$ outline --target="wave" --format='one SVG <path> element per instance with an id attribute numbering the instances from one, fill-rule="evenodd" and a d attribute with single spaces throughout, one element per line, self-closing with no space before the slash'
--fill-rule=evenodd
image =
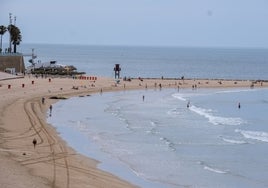
<path id="1" fill-rule="evenodd" d="M 264 142 L 268 142 L 268 134 L 267 132 L 257 131 L 251 131 L 236 129 L 235 132 L 237 132 L 243 135 L 245 138 L 252 139 Z"/>
<path id="2" fill-rule="evenodd" d="M 183 98 L 181 94 L 176 93 L 172 95 L 173 97 L 182 101 L 187 101 L 187 99 Z"/>
<path id="3" fill-rule="evenodd" d="M 216 116 L 211 113 L 214 112 L 210 109 L 205 109 L 197 107 L 193 105 L 189 107 L 190 110 L 202 116 L 203 116 L 209 120 L 209 122 L 213 124 L 214 125 L 240 125 L 245 122 L 240 118 L 226 117 Z"/>
<path id="4" fill-rule="evenodd" d="M 235 140 L 227 138 L 223 138 L 222 136 L 222 140 L 229 143 L 234 144 L 247 144 L 249 143 L 243 140 Z"/>
<path id="5" fill-rule="evenodd" d="M 210 167 L 208 166 L 204 166 L 204 169 L 209 171 L 221 174 L 225 174 L 229 172 L 222 170 L 215 168 Z"/>
<path id="6" fill-rule="evenodd" d="M 234 89 L 230 90 L 227 90 L 214 92 L 217 94 L 219 94 L 224 93 L 222 94 L 227 93 L 235 93 L 246 92 L 255 91 L 251 89 Z"/>
<path id="7" fill-rule="evenodd" d="M 206 162 L 200 161 L 199 161 L 196 163 L 204 167 L 202 168 L 205 170 L 207 170 L 215 173 L 222 174 L 226 174 L 230 171 L 226 170 L 223 170 L 218 168 L 212 167 L 206 164 L 204 163 Z"/>

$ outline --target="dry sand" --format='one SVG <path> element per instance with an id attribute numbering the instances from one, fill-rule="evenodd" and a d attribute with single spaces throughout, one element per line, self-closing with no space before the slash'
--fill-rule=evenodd
<path id="1" fill-rule="evenodd" d="M 26 78 L 6 80 L 0 80 L 0 94 L 1 92 L 0 104 L 0 188 L 9 188 L 18 187 L 22 188 L 37 187 L 65 187 L 63 188 L 84 187 L 105 188 L 136 187 L 129 183 L 97 168 L 98 161 L 88 158 L 77 153 L 64 142 L 58 135 L 55 129 L 46 123 L 47 110 L 50 104 L 57 102 L 57 100 L 48 98 L 52 96 L 69 98 L 67 97 L 82 95 L 86 95 L 102 91 L 112 91 L 130 89 L 161 88 L 171 87 L 178 88 L 190 88 L 194 86 L 198 88 L 219 87 L 250 87 L 251 81 L 202 80 L 148 79 L 133 79 L 130 81 L 120 81 L 119 85 L 115 83 L 114 79 L 108 78 L 99 78 L 94 82 L 90 80 L 84 80 L 68 78 L 51 78 L 50 83 L 48 78 L 40 78 L 26 77 Z M 257 82 L 254 87 L 263 87 L 268 86 L 267 82 Z M 34 149 L 32 141 L 35 137 L 38 143 Z M 45 97 L 45 105 L 41 101 L 41 97 Z"/>

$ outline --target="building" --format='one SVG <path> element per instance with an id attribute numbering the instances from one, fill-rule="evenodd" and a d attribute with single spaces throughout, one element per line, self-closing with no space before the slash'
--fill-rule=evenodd
<path id="1" fill-rule="evenodd" d="M 4 53 L 5 54 L 0 54 L 0 71 L 4 72 L 8 72 L 12 74 L 23 73 L 25 72 L 25 66 L 24 62 L 23 55 L 19 53 L 14 54 Z"/>

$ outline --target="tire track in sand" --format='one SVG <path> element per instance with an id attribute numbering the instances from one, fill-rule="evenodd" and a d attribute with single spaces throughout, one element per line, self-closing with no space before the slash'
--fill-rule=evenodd
<path id="1" fill-rule="evenodd" d="M 62 182 L 57 182 L 57 176 L 61 176 L 62 178 L 63 172 L 59 169 L 64 169 L 66 178 L 66 188 L 70 188 L 70 177 L 68 159 L 67 161 L 68 154 L 66 148 L 59 142 L 57 142 L 57 139 L 50 134 L 46 127 L 46 123 L 42 120 L 38 114 L 42 113 L 44 112 L 40 111 L 41 107 L 38 99 L 34 99 L 36 100 L 29 100 L 24 102 L 24 110 L 27 116 L 30 123 L 31 127 L 35 133 L 36 136 L 38 136 L 38 142 L 37 147 L 49 147 L 49 152 L 46 154 L 39 157 L 35 157 L 34 159 L 30 159 L 20 162 L 24 165 L 29 165 L 44 162 L 52 163 L 53 168 L 52 171 L 52 187 L 56 187 L 60 184 L 62 188 Z M 35 105 L 39 105 L 39 107 L 37 106 Z M 44 153 L 40 153 L 38 154 L 42 154 Z M 61 172 L 60 174 L 58 173 Z"/>

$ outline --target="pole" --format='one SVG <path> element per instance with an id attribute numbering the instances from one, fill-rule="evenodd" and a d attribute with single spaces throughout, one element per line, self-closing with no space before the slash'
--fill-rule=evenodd
<path id="1" fill-rule="evenodd" d="M 9 13 L 9 23 L 10 21 L 9 28 L 9 32 L 10 36 L 9 41 L 9 48 L 8 52 L 11 53 L 11 32 L 12 18 L 12 13 Z"/>
<path id="2" fill-rule="evenodd" d="M 32 48 L 32 59 L 33 71 L 35 70 L 35 66 L 34 59 L 35 59 L 34 54 L 34 48 Z"/>

